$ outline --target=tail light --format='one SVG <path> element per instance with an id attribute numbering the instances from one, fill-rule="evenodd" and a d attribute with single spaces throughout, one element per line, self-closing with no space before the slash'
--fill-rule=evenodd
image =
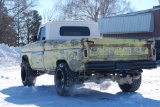
<path id="1" fill-rule="evenodd" d="M 88 51 L 86 50 L 84 50 L 84 56 L 87 57 L 88 57 Z"/>
<path id="2" fill-rule="evenodd" d="M 153 47 L 152 52 L 153 56 L 156 55 L 156 49 L 154 48 Z"/>

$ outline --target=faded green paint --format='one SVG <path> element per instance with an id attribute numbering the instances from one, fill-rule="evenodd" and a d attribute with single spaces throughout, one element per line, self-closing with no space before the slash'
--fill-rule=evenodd
<path id="1" fill-rule="evenodd" d="M 38 41 L 34 43 L 27 45 L 22 48 L 22 56 L 26 54 L 29 58 L 30 64 L 32 68 L 38 70 L 55 71 L 57 61 L 62 60 L 66 61 L 71 69 L 74 71 L 83 71 L 84 69 L 84 64 L 88 61 L 120 61 L 141 60 L 155 60 L 155 56 L 152 55 L 152 49 L 154 49 L 154 42 L 151 44 L 146 42 L 148 41 L 144 39 L 139 40 L 137 39 L 110 39 L 104 38 L 102 39 L 89 39 L 69 40 L 56 40 Z M 88 54 L 87 57 L 84 57 L 84 50 L 87 50 Z M 155 40 L 151 40 L 149 41 L 153 41 Z"/>

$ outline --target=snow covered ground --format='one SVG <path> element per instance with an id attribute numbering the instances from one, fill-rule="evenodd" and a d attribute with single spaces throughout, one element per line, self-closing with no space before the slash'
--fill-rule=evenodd
<path id="1" fill-rule="evenodd" d="M 142 83 L 140 88 L 137 92 L 133 93 L 125 93 L 121 92 L 121 91 L 116 83 L 110 81 L 106 81 L 105 83 L 98 85 L 94 83 L 86 83 L 84 87 L 84 85 L 77 85 L 75 91 L 75 95 L 71 97 L 64 97 L 58 96 L 55 90 L 54 81 L 53 76 L 48 75 L 44 75 L 37 78 L 36 86 L 32 87 L 26 87 L 22 86 L 22 85 L 20 77 L 20 72 L 19 57 L 20 49 L 18 48 L 8 48 L 10 47 L 4 45 L 0 45 L 0 107 L 55 107 L 160 107 L 160 68 L 155 69 L 151 70 L 144 70 L 143 74 Z M 100 89 L 101 86 L 101 91 Z"/>

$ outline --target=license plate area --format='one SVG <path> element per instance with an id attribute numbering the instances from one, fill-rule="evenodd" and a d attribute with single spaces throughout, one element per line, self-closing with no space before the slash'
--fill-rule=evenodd
<path id="1" fill-rule="evenodd" d="M 116 70 L 130 70 L 130 64 L 128 63 L 116 63 Z"/>

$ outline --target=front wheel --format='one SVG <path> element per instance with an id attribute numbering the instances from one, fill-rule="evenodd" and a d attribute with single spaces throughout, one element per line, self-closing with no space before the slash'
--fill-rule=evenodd
<path id="1" fill-rule="evenodd" d="M 120 89 L 124 92 L 134 92 L 138 90 L 141 84 L 141 79 L 142 81 L 141 73 L 140 76 L 138 79 L 134 79 L 133 77 L 132 82 L 131 84 L 127 83 L 122 85 L 120 83 L 119 85 Z"/>
<path id="2" fill-rule="evenodd" d="M 24 86 L 34 86 L 36 81 L 36 74 L 35 73 L 31 68 L 28 61 L 24 61 L 22 62 L 21 71 L 21 79 Z"/>

